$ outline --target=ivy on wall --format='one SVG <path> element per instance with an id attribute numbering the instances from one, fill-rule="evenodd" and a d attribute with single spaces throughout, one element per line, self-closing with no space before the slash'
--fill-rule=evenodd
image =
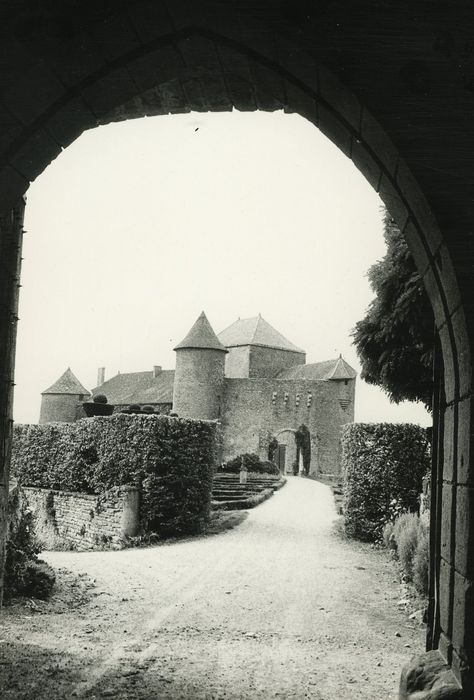
<path id="1" fill-rule="evenodd" d="M 422 480 L 430 466 L 430 451 L 426 430 L 417 425 L 380 423 L 376 424 L 351 424 L 344 427 L 342 437 L 342 465 L 344 484 L 344 503 L 345 529 L 348 536 L 367 541 L 373 541 L 381 539 L 384 526 L 395 506 L 398 512 L 417 511 L 419 504 L 419 497 L 422 490 Z"/>
<path id="2" fill-rule="evenodd" d="M 209 516 L 212 482 L 218 446 L 216 423 L 150 415 L 132 415 L 118 414 L 111 417 L 98 417 L 81 420 L 75 423 L 57 423 L 38 425 L 15 425 L 12 454 L 12 470 L 21 485 L 97 494 L 115 486 L 134 485 L 142 487 L 141 521 L 145 529 L 168 534 L 197 531 Z"/>

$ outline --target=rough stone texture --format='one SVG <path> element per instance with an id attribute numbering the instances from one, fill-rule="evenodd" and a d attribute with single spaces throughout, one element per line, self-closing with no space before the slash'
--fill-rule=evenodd
<path id="1" fill-rule="evenodd" d="M 80 409 L 82 410 L 80 403 L 79 396 L 70 394 L 46 394 L 42 396 L 39 423 L 42 424 L 52 422 L 75 422 L 80 416 Z"/>
<path id="2" fill-rule="evenodd" d="M 354 420 L 354 409 L 355 380 L 344 381 L 292 380 L 262 379 L 225 379 L 225 404 L 222 421 L 224 438 L 223 455 L 225 460 L 244 452 L 256 452 L 263 459 L 268 459 L 268 444 L 271 438 L 287 430 L 296 430 L 304 423 L 311 433 L 312 447 L 310 473 L 325 473 L 338 474 L 340 459 L 339 435 L 341 426 Z M 288 450 L 286 468 L 291 468 L 294 451 Z M 282 442 L 290 445 L 292 441 L 286 433 Z"/>
<path id="3" fill-rule="evenodd" d="M 136 535 L 138 531 L 138 489 L 124 487 L 111 490 L 100 496 L 27 487 L 23 489 L 29 506 L 33 512 L 36 533 L 46 549 L 66 549 L 85 550 L 111 548 L 122 548 L 126 537 Z"/>
<path id="4" fill-rule="evenodd" d="M 21 0 L 0 7 L 2 115 L 0 141 L 0 212 L 4 218 L 28 188 L 28 180 L 42 171 L 56 154 L 55 143 L 67 142 L 108 114 L 126 118 L 127 111 L 115 111 L 141 93 L 141 85 L 150 85 L 149 68 L 143 68 L 142 82 L 137 60 L 161 47 L 180 46 L 192 36 L 183 64 L 166 63 L 163 83 L 157 66 L 156 88 L 164 114 L 233 106 L 242 110 L 281 108 L 306 115 L 354 161 L 374 185 L 402 229 L 410 221 L 409 243 L 417 257 L 435 313 L 443 351 L 447 404 L 455 405 L 471 395 L 471 358 L 474 342 L 473 264 L 474 260 L 474 201 L 472 197 L 474 133 L 472 116 L 474 81 L 474 6 L 466 0 L 445 0 L 427 5 L 419 0 L 383 4 L 368 0 L 356 3 L 254 2 L 191 0 L 167 4 L 137 0 L 90 0 L 49 3 L 45 9 L 33 0 Z M 8 439 L 11 417 L 11 380 L 14 351 L 14 331 L 7 316 L 14 311 L 16 260 L 2 244 L 9 237 L 0 229 L 1 303 L 5 327 L 3 350 L 0 354 L 0 376 L 4 378 L 0 398 L 4 471 L 8 471 Z M 463 411 L 460 428 L 454 420 L 446 442 L 455 457 L 451 482 L 452 514 L 458 501 L 458 440 L 460 433 L 473 443 L 474 421 Z M 451 544 L 468 572 L 473 570 L 474 549 L 463 537 L 472 530 L 473 512 L 469 512 L 458 538 L 453 518 Z M 453 648 L 457 676 L 474 696 L 474 649 Z M 462 626 L 474 625 L 474 602 L 466 597 Z M 441 591 L 441 604 L 454 608 L 453 575 L 447 588 Z M 450 649 L 453 629 L 441 630 L 445 649 Z M 472 470 L 464 465 L 462 477 L 472 485 Z M 454 552 L 449 559 L 454 572 Z M 473 577 L 466 576 L 466 590 Z"/>
<path id="5" fill-rule="evenodd" d="M 220 418 L 221 414 L 224 389 L 225 354 L 223 351 L 204 348 L 182 348 L 176 351 L 176 364 L 173 397 L 173 411 L 177 412 L 179 416 L 186 418 L 194 418 L 204 420 L 214 420 Z"/>
<path id="6" fill-rule="evenodd" d="M 399 700 L 468 700 L 468 696 L 459 687 L 450 668 L 442 658 L 436 649 L 413 658 L 403 669 L 400 685 Z"/>

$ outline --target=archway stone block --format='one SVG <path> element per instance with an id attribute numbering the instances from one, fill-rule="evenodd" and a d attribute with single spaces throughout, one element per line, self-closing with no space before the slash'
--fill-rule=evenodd
<path id="1" fill-rule="evenodd" d="M 83 99 L 97 117 L 99 117 L 109 112 L 115 107 L 132 99 L 139 91 L 126 68 L 122 68 L 112 71 L 98 81 L 86 87 L 82 92 Z"/>
<path id="2" fill-rule="evenodd" d="M 74 98 L 54 114 L 48 122 L 47 131 L 58 144 L 63 148 L 65 148 L 78 138 L 85 130 L 98 126 L 97 118 L 81 98 Z"/>
<path id="3" fill-rule="evenodd" d="M 29 186 L 29 181 L 20 174 L 12 167 L 8 165 L 0 170 L 0 181 L 1 201 L 1 212 L 5 212 L 13 208 L 25 193 Z"/>
<path id="4" fill-rule="evenodd" d="M 355 131 L 356 133 L 360 133 L 362 113 L 362 108 L 358 99 L 344 86 L 323 66 L 318 65 L 318 78 L 319 92 L 322 98 L 337 112 L 338 116 L 343 118 Z"/>
<path id="5" fill-rule="evenodd" d="M 474 335 L 474 325 L 471 320 L 471 327 L 467 326 L 465 313 L 463 308 L 459 307 L 452 315 L 452 321 L 457 359 L 459 370 L 459 395 L 461 398 L 469 396 L 472 390 L 472 362 L 470 349 L 469 345 L 466 341 L 470 335 L 471 339 Z"/>
<path id="6" fill-rule="evenodd" d="M 386 207 L 388 211 L 395 220 L 400 230 L 403 230 L 409 218 L 409 212 L 405 203 L 400 196 L 400 192 L 395 188 L 392 182 L 387 175 L 384 173 L 381 178 L 379 190 L 379 195 Z"/>
<path id="7" fill-rule="evenodd" d="M 453 535 L 451 529 L 453 488 L 451 484 L 443 483 L 442 494 L 442 506 L 441 529 L 440 549 L 442 558 L 447 562 L 451 561 L 451 555 L 452 539 Z"/>
<path id="8" fill-rule="evenodd" d="M 324 105 L 318 102 L 319 123 L 318 125 L 320 129 L 345 155 L 349 157 L 351 156 L 352 143 L 352 136 L 350 132 L 331 110 L 330 110 Z"/>
<path id="9" fill-rule="evenodd" d="M 145 54 L 134 59 L 127 64 L 128 71 L 135 84 L 140 91 L 145 91 L 155 87 L 160 84 L 173 79 L 182 72 L 185 66 L 183 59 L 176 47 L 172 45 L 158 47 L 152 51 Z"/>
<path id="10" fill-rule="evenodd" d="M 48 164 L 58 156 L 62 150 L 60 145 L 46 132 L 39 130 L 34 133 L 16 152 L 15 158 L 12 161 L 13 167 L 23 176 L 31 182 L 39 176 L 44 169 L 44 165 Z"/>
<path id="11" fill-rule="evenodd" d="M 474 427 L 471 423 L 473 414 L 472 409 L 472 398 L 470 397 L 459 402 L 458 407 L 459 424 L 458 447 L 458 458 L 457 477 L 458 483 L 474 486 L 474 469 L 471 463 L 471 455 L 474 455 Z"/>
<path id="12" fill-rule="evenodd" d="M 440 623 L 441 629 L 444 633 L 447 639 L 450 631 L 452 619 L 452 615 L 449 592 L 452 584 L 453 568 L 444 558 L 441 558 L 440 563 L 439 583 L 440 595 Z M 447 657 L 447 653 L 446 650 L 443 654 L 446 659 Z M 450 645 L 450 641 L 448 640 L 447 644 Z"/>
<path id="13" fill-rule="evenodd" d="M 430 265 L 430 261 L 425 243 L 421 236 L 419 231 L 410 218 L 403 230 L 404 237 L 408 245 L 418 269 L 420 275 L 422 278 Z"/>
<path id="14" fill-rule="evenodd" d="M 351 154 L 353 162 L 369 183 L 378 192 L 382 176 L 382 171 L 379 165 L 360 141 L 353 139 Z"/>
<path id="15" fill-rule="evenodd" d="M 53 103 L 64 95 L 64 86 L 49 67 L 44 63 L 39 63 L 24 75 L 5 92 L 3 99 L 8 108 L 23 124 L 28 125 L 40 117 Z"/>
<path id="16" fill-rule="evenodd" d="M 456 521 L 456 528 L 455 535 L 456 539 L 455 558 L 455 565 L 458 572 L 472 581 L 474 578 L 474 557 L 471 555 L 474 551 L 474 488 L 462 484 L 457 486 Z"/>
<path id="17" fill-rule="evenodd" d="M 361 120 L 361 136 L 363 140 L 377 155 L 389 174 L 393 176 L 395 175 L 399 159 L 398 153 L 394 145 L 386 135 L 377 121 L 367 110 L 363 109 Z"/>
<path id="18" fill-rule="evenodd" d="M 396 179 L 397 185 L 407 204 L 414 219 L 422 230 L 430 233 L 428 241 L 430 252 L 433 254 L 437 251 L 442 242 L 442 236 L 433 213 L 426 199 L 421 192 L 418 183 L 413 174 L 404 161 L 400 160 L 398 164 Z"/>

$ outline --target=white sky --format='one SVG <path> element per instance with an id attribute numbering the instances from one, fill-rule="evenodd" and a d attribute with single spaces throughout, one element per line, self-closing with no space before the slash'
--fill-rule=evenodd
<path id="1" fill-rule="evenodd" d="M 355 369 L 360 369 L 349 331 L 364 314 L 372 296 L 366 276 L 369 266 L 384 255 L 380 200 L 352 163 L 311 124 L 295 114 L 234 113 L 156 117 L 118 123 L 86 132 L 54 161 L 28 191 L 18 344 L 14 414 L 17 422 L 38 422 L 41 393 L 69 367 L 88 389 L 96 385 L 97 368 L 105 365 L 107 379 L 117 373 L 152 369 L 153 364 L 174 369 L 174 345 L 182 339 L 203 309 L 217 333 L 237 319 L 260 314 L 292 342 L 306 350 L 308 363 L 336 357 L 340 352 Z M 419 404 L 394 405 L 376 388 L 358 381 L 356 391 L 356 421 L 407 421 L 430 425 L 430 417 Z"/>

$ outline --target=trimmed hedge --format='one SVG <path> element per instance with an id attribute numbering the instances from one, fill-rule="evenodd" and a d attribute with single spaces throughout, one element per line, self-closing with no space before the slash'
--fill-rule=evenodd
<path id="1" fill-rule="evenodd" d="M 395 506 L 398 511 L 418 511 L 419 497 L 422 490 L 422 480 L 430 465 L 430 451 L 425 429 L 413 424 L 381 424 L 353 424 L 345 426 L 342 437 L 342 464 L 344 483 L 344 503 L 345 529 L 347 535 L 364 541 L 376 541 L 381 539 L 384 526 L 391 516 Z"/>
<path id="2" fill-rule="evenodd" d="M 143 528 L 163 534 L 180 534 L 198 531 L 209 516 L 213 473 L 216 456 L 216 435 L 217 427 L 215 423 L 174 418 L 158 415 L 136 415 L 116 414 L 110 417 L 98 417 L 81 420 L 75 423 L 55 423 L 40 425 L 15 425 L 12 458 L 12 470 L 21 485 L 98 494 L 114 486 L 129 485 L 142 486 L 142 499 L 141 516 Z"/>
<path id="3" fill-rule="evenodd" d="M 242 467 L 242 463 L 244 463 L 248 472 L 257 473 L 261 473 L 279 475 L 279 467 L 270 461 L 261 461 L 257 454 L 253 453 L 244 453 L 230 460 L 221 467 L 219 471 L 230 473 L 239 473 Z"/>

